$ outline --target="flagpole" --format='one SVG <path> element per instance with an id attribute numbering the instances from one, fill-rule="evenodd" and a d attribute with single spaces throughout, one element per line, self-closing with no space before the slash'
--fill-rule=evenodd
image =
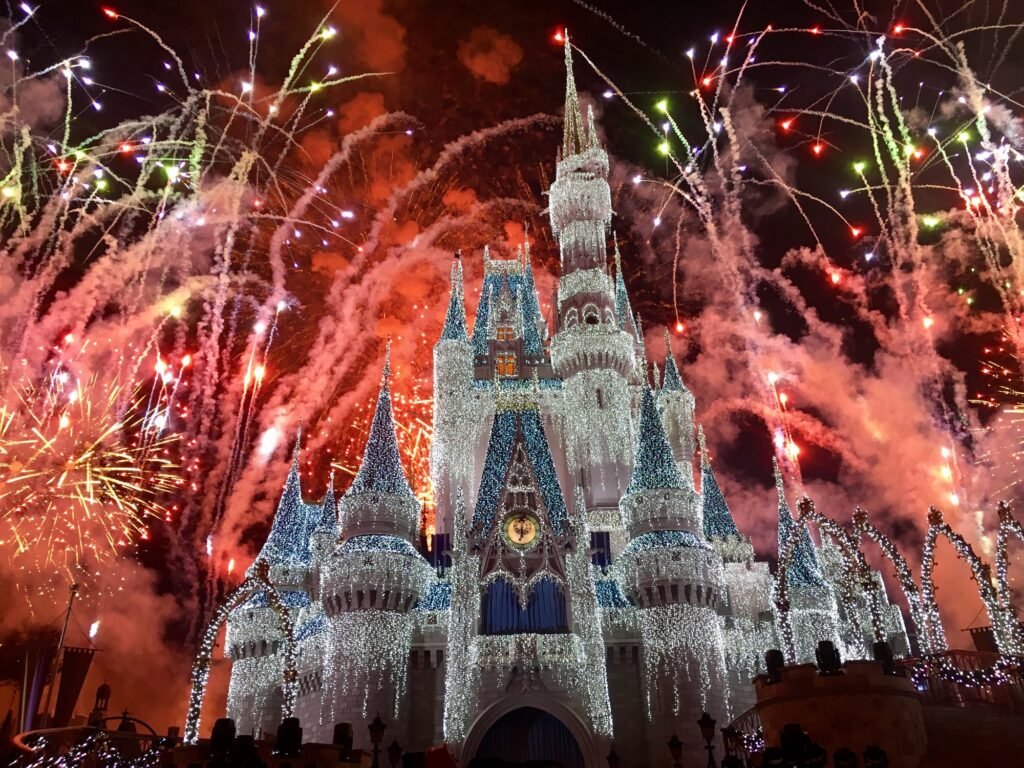
<path id="1" fill-rule="evenodd" d="M 47 689 L 47 694 L 43 711 L 47 727 L 51 725 L 51 717 L 49 711 L 53 689 L 56 684 L 57 674 L 60 668 L 60 662 L 61 654 L 72 610 L 73 604 L 79 588 L 77 583 L 70 584 L 70 595 L 58 644 L 54 660 L 54 668 L 52 677 L 49 685 Z"/>

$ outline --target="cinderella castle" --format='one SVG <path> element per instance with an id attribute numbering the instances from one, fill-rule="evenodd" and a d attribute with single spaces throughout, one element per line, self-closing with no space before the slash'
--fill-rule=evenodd
<path id="1" fill-rule="evenodd" d="M 434 350 L 434 420 L 431 458 L 437 529 L 428 549 L 421 531 L 421 509 L 403 470 L 396 437 L 387 363 L 359 472 L 340 499 L 332 487 L 318 504 L 303 499 L 296 454 L 271 529 L 253 568 L 265 568 L 295 626 L 297 689 L 294 711 L 308 740 L 330 742 L 335 723 L 352 723 L 357 747 L 368 747 L 367 724 L 379 715 L 407 752 L 447 743 L 462 765 L 543 760 L 569 768 L 600 767 L 613 746 L 625 767 L 666 764 L 666 742 L 677 733 L 690 754 L 700 753 L 695 721 L 706 710 L 723 726 L 754 704 L 751 678 L 760 671 L 766 649 L 780 647 L 771 573 L 732 518 L 695 417 L 695 403 L 670 352 L 659 368 L 649 362 L 639 321 L 632 311 L 616 246 L 614 276 L 608 271 L 611 218 L 608 154 L 598 140 L 591 111 L 583 118 L 566 43 L 567 80 L 563 139 L 549 196 L 550 225 L 560 247 L 560 276 L 550 325 L 541 314 L 528 252 L 511 259 L 491 259 L 485 250 L 483 285 L 471 334 L 467 326 L 460 261 L 455 259 L 446 321 Z M 871 637 L 864 594 L 851 586 L 833 543 L 816 544 L 804 527 L 787 574 L 791 622 L 801 662 L 812 660 L 818 640 L 831 640 L 846 658 L 868 657 Z M 273 732 L 282 718 L 284 649 L 278 614 L 265 596 L 256 596 L 230 613 L 225 648 L 232 664 L 227 710 L 241 733 Z M 898 655 L 909 652 L 900 610 L 886 602 L 884 612 L 889 641 Z M 776 467 L 780 543 L 795 523 Z"/>

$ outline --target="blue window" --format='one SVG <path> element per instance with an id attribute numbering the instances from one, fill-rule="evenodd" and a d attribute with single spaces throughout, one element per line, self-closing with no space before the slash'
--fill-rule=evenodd
<path id="1" fill-rule="evenodd" d="M 511 584 L 502 578 L 489 584 L 482 598 L 482 634 L 489 635 L 518 634 L 555 634 L 568 632 L 567 608 L 564 594 L 556 583 L 546 579 L 537 583 L 530 593 L 526 608 L 521 608 L 517 595 Z"/>

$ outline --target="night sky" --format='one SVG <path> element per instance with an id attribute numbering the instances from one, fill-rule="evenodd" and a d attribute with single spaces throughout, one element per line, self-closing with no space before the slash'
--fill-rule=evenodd
<path id="1" fill-rule="evenodd" d="M 279 168 L 291 203 L 350 135 L 386 113 L 405 113 L 386 131 L 366 141 L 329 181 L 309 219 L 312 232 L 336 211 L 350 212 L 336 236 L 289 238 L 283 248 L 289 309 L 280 319 L 281 340 L 266 356 L 267 377 L 235 480 L 222 504 L 217 470 L 232 452 L 227 416 L 187 477 L 198 484 L 179 521 L 156 525 L 82 612 L 121 628 L 99 637 L 109 650 L 93 673 L 115 680 L 115 701 L 138 709 L 159 727 L 180 718 L 195 625 L 247 566 L 267 529 L 296 427 L 305 427 L 304 488 L 311 499 L 324 493 L 329 464 L 343 469 L 358 460 L 369 406 L 376 392 L 384 337 L 394 337 L 398 420 L 429 419 L 430 351 L 443 319 L 451 254 L 461 248 L 467 265 L 467 306 L 473 315 L 484 243 L 506 258 L 528 236 L 546 311 L 559 255 L 547 229 L 544 192 L 553 175 L 564 89 L 563 48 L 552 37 L 567 26 L 573 41 L 636 106 L 661 123 L 655 104 L 664 98 L 683 135 L 710 148 L 692 91 L 713 97 L 726 38 L 736 27 L 735 65 L 754 34 L 771 27 L 740 87 L 721 91 L 743 148 L 742 210 L 723 240 L 736 249 L 716 252 L 697 216 L 659 181 L 675 179 L 653 133 L 578 55 L 575 76 L 612 156 L 615 223 L 634 309 L 643 317 L 653 361 L 664 359 L 663 326 L 673 328 L 672 343 L 706 431 L 720 482 L 741 528 L 765 557 L 774 555 L 776 508 L 770 469 L 782 423 L 801 453 L 787 464 L 790 499 L 805 491 L 841 522 L 860 503 L 917 558 L 926 507 L 937 503 L 983 553 L 991 543 L 995 499 L 1015 495 L 1017 428 L 992 430 L 1000 410 L 973 401 L 1020 399 L 1002 392 L 987 371 L 992 359 L 1016 369 L 1012 350 L 1000 339 L 1018 308 L 1004 305 L 994 285 L 1016 283 L 1018 253 L 1003 245 L 995 269 L 974 241 L 978 229 L 927 136 L 930 125 L 946 136 L 973 129 L 940 45 L 911 28 L 931 24 L 914 4 L 872 2 L 858 29 L 851 9 L 841 8 L 845 27 L 802 3 L 583 2 L 523 0 L 514 3 L 296 0 L 268 4 L 260 29 L 254 93 L 262 98 L 281 82 L 291 59 L 325 18 L 339 33 L 309 61 L 303 83 L 335 66 L 340 74 L 382 73 L 316 93 Z M 166 53 L 150 36 L 102 13 L 101 3 L 46 1 L 15 37 L 20 58 L 33 69 L 81 52 L 92 60 L 94 110 L 77 95 L 74 122 L 76 136 L 173 108 L 176 95 Z M 894 84 L 914 148 L 930 147 L 913 163 L 913 219 L 940 215 L 941 227 L 923 225 L 911 258 L 891 247 L 881 231 L 893 210 L 876 217 L 868 194 L 839 195 L 860 185 L 852 164 L 874 160 L 862 97 L 849 75 L 865 76 L 879 35 L 890 35 Z M 155 31 L 200 86 L 236 93 L 246 80 L 253 6 L 228 0 L 122 1 L 110 6 Z M 962 40 L 978 81 L 986 85 L 996 141 L 1022 152 L 1021 47 L 1010 27 L 1022 21 L 986 8 L 943 0 L 926 4 L 945 25 L 934 40 Z M 961 567 L 940 574 L 959 630 L 979 608 Z M 93 255 L 79 249 L 50 292 L 73 289 L 90 273 Z M 168 700 L 153 705 L 119 693 L 147 678 L 167 680 Z M 212 409 L 235 413 L 240 363 L 220 382 Z M 707 150 L 696 161 L 717 204 L 725 201 Z M 0 630 L 25 620 L 44 625 L 63 598 L 10 619 Z M 530 125 L 476 141 L 464 137 L 534 115 Z M 38 134 L 59 137 L 61 121 L 40 119 Z M 953 145 L 951 165 L 963 176 L 969 157 Z M 182 340 L 196 342 L 199 310 L 194 308 Z M 21 579 L 17 565 L 0 573 L 5 589 Z M 431 226 L 447 216 L 460 221 L 439 234 Z M 426 482 L 422 452 L 410 471 Z M 264 279 L 271 269 L 256 258 L 251 270 Z M 127 619 L 134 611 L 151 618 L 141 627 Z M 257 318 L 246 304 L 238 315 L 248 324 Z M 748 234 L 751 250 L 742 252 L 738 227 Z M 224 359 L 243 360 L 242 342 Z"/>

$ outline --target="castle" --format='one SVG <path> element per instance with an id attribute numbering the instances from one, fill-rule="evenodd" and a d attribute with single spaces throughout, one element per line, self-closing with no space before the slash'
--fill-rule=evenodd
<path id="1" fill-rule="evenodd" d="M 422 546 L 420 506 L 405 477 L 396 440 L 387 362 L 361 466 L 350 488 L 337 500 L 332 485 L 321 503 L 307 503 L 301 493 L 296 454 L 268 537 L 258 557 L 296 625 L 298 689 L 294 710 L 309 740 L 330 741 L 335 722 L 353 723 L 356 747 L 368 747 L 367 725 L 378 713 L 407 752 L 447 742 L 463 765 L 498 757 L 511 762 L 546 759 L 570 768 L 601 767 L 612 745 L 626 767 L 666 764 L 666 743 L 675 732 L 691 755 L 700 753 L 694 722 L 706 710 L 723 726 L 754 704 L 751 679 L 760 669 L 766 648 L 780 647 L 770 572 L 733 521 L 694 417 L 695 401 L 670 353 L 652 380 L 639 321 L 632 311 L 616 245 L 614 278 L 607 269 L 611 216 L 608 155 L 599 143 L 591 111 L 583 119 L 566 44 L 567 81 L 563 141 L 550 194 L 550 224 L 560 246 L 561 269 L 551 329 L 541 315 L 528 252 L 508 260 L 485 258 L 485 276 L 472 334 L 467 331 L 461 262 L 455 259 L 446 321 L 434 351 L 434 419 L 431 461 L 437 526 L 429 548 Z M 866 603 L 827 540 L 818 548 L 804 527 L 787 574 L 791 623 L 801 662 L 812 660 L 818 640 L 832 640 L 847 659 L 868 657 L 871 643 Z M 230 614 L 225 649 L 232 662 L 228 708 L 241 733 L 273 732 L 282 710 L 282 629 L 267 595 L 256 595 Z M 898 654 L 909 652 L 900 610 L 885 602 L 887 637 Z M 794 524 L 777 467 L 780 543 Z"/>

